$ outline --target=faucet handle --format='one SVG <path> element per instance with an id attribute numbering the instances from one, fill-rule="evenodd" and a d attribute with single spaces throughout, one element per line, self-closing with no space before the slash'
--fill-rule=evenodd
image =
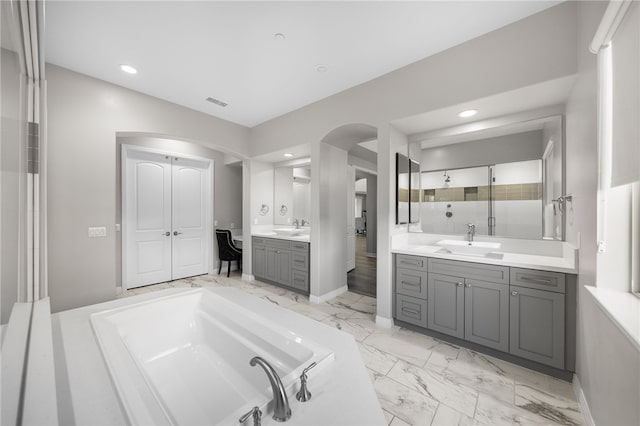
<path id="1" fill-rule="evenodd" d="M 304 369 L 300 377 L 301 385 L 300 389 L 296 395 L 296 399 L 301 402 L 306 402 L 310 400 L 312 395 L 307 386 L 307 377 L 306 373 L 318 364 L 314 362 Z"/>
<path id="2" fill-rule="evenodd" d="M 253 418 L 253 426 L 261 426 L 261 419 L 262 413 L 258 406 L 254 406 L 250 411 L 246 413 L 238 420 L 241 424 L 245 422 L 248 418 L 252 416 Z"/>

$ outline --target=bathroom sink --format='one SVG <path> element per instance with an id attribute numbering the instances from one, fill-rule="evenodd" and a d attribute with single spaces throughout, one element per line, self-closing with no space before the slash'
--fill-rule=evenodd
<path id="1" fill-rule="evenodd" d="M 277 228 L 272 230 L 278 235 L 289 236 L 295 236 L 300 235 L 303 233 L 303 229 L 289 228 Z"/>
<path id="2" fill-rule="evenodd" d="M 443 247 L 452 253 L 477 256 L 484 256 L 489 253 L 498 250 L 501 245 L 500 243 L 486 242 L 475 242 L 469 243 L 468 241 L 456 240 L 442 240 L 436 243 L 437 245 Z"/>

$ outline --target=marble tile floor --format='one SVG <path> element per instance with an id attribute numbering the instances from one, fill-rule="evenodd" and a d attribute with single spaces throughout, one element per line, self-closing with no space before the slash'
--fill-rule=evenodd
<path id="1" fill-rule="evenodd" d="M 223 275 L 205 275 L 123 291 L 118 297 L 126 297 L 172 287 L 203 287 L 232 286 L 352 335 L 357 343 L 389 425 L 393 426 L 410 425 L 422 426 L 431 425 L 581 425 L 584 421 L 574 394 L 571 384 L 534 371 L 399 327 L 387 329 L 375 325 L 376 299 L 349 291 L 323 304 L 311 304 L 305 296 L 258 281 L 248 282 L 242 281 L 237 271 L 228 278 Z"/>

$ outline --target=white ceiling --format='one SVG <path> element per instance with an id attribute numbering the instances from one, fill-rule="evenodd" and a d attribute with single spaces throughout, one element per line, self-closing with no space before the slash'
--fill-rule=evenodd
<path id="1" fill-rule="evenodd" d="M 251 127 L 521 19 L 559 3 L 543 1 L 472 1 L 302 2 L 124 1 L 118 2 L 49 0 L 46 4 L 46 58 L 49 62 L 240 124 Z M 130 64 L 138 69 L 138 75 L 128 75 L 120 71 L 119 64 Z M 204 100 L 209 96 L 229 103 L 225 109 Z M 328 66 L 328 72 L 316 72 L 317 65 Z M 285 40 L 276 40 L 275 33 L 285 33 Z"/>

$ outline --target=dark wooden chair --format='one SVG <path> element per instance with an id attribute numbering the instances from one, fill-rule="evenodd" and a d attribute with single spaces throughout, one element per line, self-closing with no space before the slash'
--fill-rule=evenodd
<path id="1" fill-rule="evenodd" d="M 220 261 L 218 274 L 221 274 L 222 264 L 223 260 L 228 262 L 227 278 L 230 274 L 231 261 L 238 261 L 238 269 L 241 270 L 242 254 L 242 249 L 238 248 L 234 245 L 230 230 L 224 230 L 220 229 L 215 231 L 218 244 L 219 258 Z"/>

